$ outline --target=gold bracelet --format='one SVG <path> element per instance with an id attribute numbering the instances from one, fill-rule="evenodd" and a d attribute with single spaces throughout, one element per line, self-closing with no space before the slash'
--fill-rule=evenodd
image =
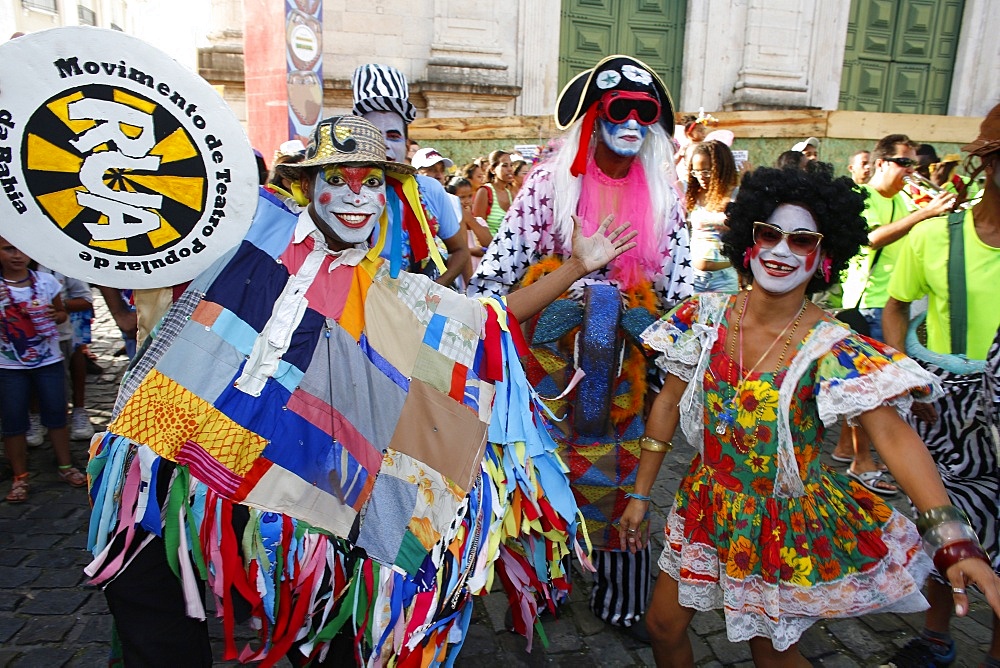
<path id="1" fill-rule="evenodd" d="M 659 453 L 667 453 L 671 451 L 673 447 L 672 442 L 666 442 L 644 435 L 639 440 L 639 445 L 641 450 Z"/>

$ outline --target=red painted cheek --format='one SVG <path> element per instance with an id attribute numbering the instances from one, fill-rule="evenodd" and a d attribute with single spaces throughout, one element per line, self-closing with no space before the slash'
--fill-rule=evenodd
<path id="1" fill-rule="evenodd" d="M 386 204 L 386 198 L 384 194 L 379 194 L 378 197 L 378 202 L 380 206 L 384 207 Z"/>
<path id="2" fill-rule="evenodd" d="M 818 246 L 817 249 L 812 252 L 806 256 L 805 268 L 807 273 L 811 273 L 815 271 L 819 263 L 820 252 Z"/>
<path id="3" fill-rule="evenodd" d="M 751 249 L 750 254 L 750 259 L 757 259 L 762 249 L 759 244 L 755 244 Z"/>
<path id="4" fill-rule="evenodd" d="M 328 205 L 332 199 L 331 193 L 324 192 L 320 194 L 318 199 L 319 203 L 323 206 Z"/>

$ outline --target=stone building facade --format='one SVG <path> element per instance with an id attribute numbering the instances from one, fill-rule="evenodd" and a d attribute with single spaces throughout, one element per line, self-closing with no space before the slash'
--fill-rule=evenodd
<path id="1" fill-rule="evenodd" d="M 550 115 L 560 88 L 560 61 L 574 48 L 601 54 L 599 30 L 571 33 L 564 18 L 573 6 L 589 5 L 608 11 L 614 24 L 631 5 L 668 6 L 683 16 L 683 33 L 666 37 L 682 40 L 682 73 L 672 92 L 678 110 L 843 109 L 841 85 L 846 78 L 845 49 L 866 47 L 852 43 L 851 14 L 861 2 L 875 24 L 880 13 L 904 6 L 918 17 L 943 2 L 958 3 L 961 19 L 955 42 L 946 44 L 953 59 L 950 92 L 941 110 L 950 115 L 981 116 L 1000 98 L 1000 41 L 989 37 L 1000 33 L 1000 11 L 995 0 L 582 0 L 510 0 L 501 3 L 478 0 L 368 0 L 362 3 L 324 0 L 324 107 L 327 113 L 344 112 L 350 107 L 350 73 L 365 61 L 392 64 L 408 76 L 413 100 L 423 118 Z M 81 22 L 77 15 L 96 16 L 99 25 L 120 27 L 157 45 L 169 40 L 178 59 L 193 66 L 221 91 L 239 117 L 247 119 L 243 66 L 245 20 L 253 6 L 277 0 L 174 0 L 0 0 L 0 30 L 29 31 Z M 166 14 L 188 20 L 185 29 L 163 30 Z M 197 15 L 188 13 L 188 5 L 199 7 Z"/>

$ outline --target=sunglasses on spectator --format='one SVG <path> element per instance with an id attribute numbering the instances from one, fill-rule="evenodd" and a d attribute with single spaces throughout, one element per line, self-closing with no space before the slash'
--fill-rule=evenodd
<path id="1" fill-rule="evenodd" d="M 906 168 L 910 168 L 915 167 L 919 164 L 918 161 L 911 158 L 905 157 L 889 157 L 884 159 L 885 161 L 893 163 L 901 167 Z"/>
<path id="2" fill-rule="evenodd" d="M 806 256 L 815 251 L 823 238 L 823 233 L 808 231 L 798 231 L 786 232 L 777 226 L 764 222 L 753 222 L 753 241 L 763 249 L 770 249 L 776 247 L 783 239 L 787 240 L 788 249 L 797 256 Z"/>
<path id="3" fill-rule="evenodd" d="M 647 93 L 632 91 L 608 91 L 601 96 L 599 108 L 603 117 L 612 123 L 619 124 L 635 119 L 640 125 L 648 126 L 657 122 L 661 114 L 661 107 L 659 102 Z"/>

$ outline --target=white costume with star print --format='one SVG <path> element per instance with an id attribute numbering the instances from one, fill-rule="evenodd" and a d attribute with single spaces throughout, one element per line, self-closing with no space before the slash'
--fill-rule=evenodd
<path id="1" fill-rule="evenodd" d="M 539 165 L 529 174 L 510 207 L 498 233 L 486 251 L 479 267 L 470 284 L 469 296 L 505 295 L 518 284 L 528 268 L 540 258 L 552 255 L 567 257 L 571 254 L 571 240 L 560 235 L 554 222 L 554 198 L 553 175 L 547 165 Z M 674 205 L 669 211 L 660 245 L 662 263 L 657 272 L 648 277 L 659 299 L 661 308 L 665 311 L 691 294 L 692 284 L 688 235 L 679 205 Z M 603 269 L 592 273 L 575 283 L 569 291 L 570 297 L 580 300 L 585 285 L 597 283 L 615 283 L 609 276 L 614 262 Z"/>

